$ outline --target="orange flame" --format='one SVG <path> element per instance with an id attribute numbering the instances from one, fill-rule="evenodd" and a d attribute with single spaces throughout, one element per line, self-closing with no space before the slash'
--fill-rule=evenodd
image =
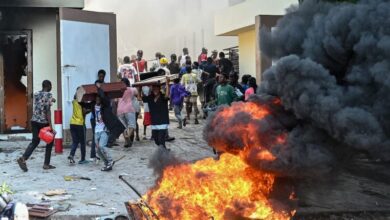
<path id="1" fill-rule="evenodd" d="M 274 182 L 274 175 L 254 170 L 242 161 L 240 157 L 229 154 L 222 154 L 219 161 L 209 158 L 199 161 L 192 165 L 186 164 L 166 168 L 161 179 L 155 188 L 148 192 L 146 198 L 149 203 L 155 210 L 161 219 L 199 220 L 212 218 L 216 220 L 229 219 L 228 215 L 244 217 L 252 219 L 288 219 L 290 214 L 274 212 L 267 199 Z"/>
<path id="2" fill-rule="evenodd" d="M 192 164 L 184 164 L 167 167 L 164 171 L 156 186 L 147 193 L 144 197 L 157 213 L 160 219 L 167 220 L 207 220 L 212 219 L 216 220 L 235 219 L 289 219 L 293 213 L 289 211 L 277 211 L 273 209 L 268 199 L 274 183 L 275 175 L 250 167 L 246 161 L 250 158 L 267 161 L 273 161 L 277 158 L 270 152 L 270 146 L 262 146 L 262 138 L 270 138 L 269 142 L 277 144 L 284 144 L 287 136 L 283 134 L 273 137 L 259 137 L 258 132 L 259 126 L 257 122 L 264 119 L 269 113 L 268 109 L 256 103 L 236 103 L 230 107 L 221 109 L 211 122 L 215 130 L 220 128 L 224 136 L 237 140 L 238 146 L 230 146 L 231 142 L 216 135 L 212 137 L 212 145 L 220 151 L 230 152 L 221 155 L 219 161 L 209 157 Z M 247 117 L 247 123 L 232 123 L 238 113 L 244 113 L 243 117 Z M 223 126 L 227 122 L 235 126 Z"/>

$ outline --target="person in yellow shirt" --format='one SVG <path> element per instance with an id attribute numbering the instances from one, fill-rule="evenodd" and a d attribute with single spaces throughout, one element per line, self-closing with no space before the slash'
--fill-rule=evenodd
<path id="1" fill-rule="evenodd" d="M 185 99 L 187 116 L 183 121 L 183 126 L 186 126 L 187 120 L 190 120 L 190 116 L 192 112 L 192 108 L 194 109 L 195 119 L 195 124 L 199 124 L 198 118 L 199 110 L 197 105 L 198 93 L 198 88 L 197 86 L 200 81 L 197 74 L 194 72 L 190 66 L 186 66 L 186 72 L 187 73 L 182 76 L 181 83 L 184 87 L 187 92 L 192 95 L 185 97 Z"/>
<path id="2" fill-rule="evenodd" d="M 75 94 L 74 99 L 72 102 L 73 110 L 72 116 L 70 122 L 70 130 L 72 138 L 72 146 L 70 154 L 68 158 L 69 162 L 73 165 L 75 163 L 74 158 L 78 145 L 80 145 L 81 155 L 81 160 L 77 163 L 81 164 L 85 164 L 89 162 L 85 159 L 86 153 L 85 132 L 85 121 L 86 109 L 82 107 L 82 106 L 77 100 Z"/>

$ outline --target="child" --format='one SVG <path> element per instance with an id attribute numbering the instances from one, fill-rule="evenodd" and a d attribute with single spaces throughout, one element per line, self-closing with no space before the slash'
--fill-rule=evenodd
<path id="1" fill-rule="evenodd" d="M 161 91 L 161 85 L 153 85 L 151 94 L 148 96 L 143 96 L 143 101 L 147 103 L 149 107 L 151 118 L 152 136 L 156 144 L 157 145 L 166 149 L 169 150 L 166 146 L 165 143 L 168 130 L 169 122 L 168 99 L 169 101 L 169 88 L 170 87 L 166 86 L 166 96 L 163 95 Z M 169 79 L 167 76 L 167 84 L 169 83 Z"/>
<path id="2" fill-rule="evenodd" d="M 89 162 L 85 159 L 86 153 L 85 132 L 84 126 L 85 122 L 85 117 L 86 109 L 82 107 L 80 103 L 76 100 L 76 94 L 73 101 L 72 100 L 73 110 L 72 116 L 70 122 L 70 130 L 72 138 L 72 148 L 69 156 L 68 157 L 70 164 L 74 164 L 75 163 L 74 159 L 75 153 L 79 144 L 80 144 L 81 156 L 81 160 L 77 163 L 81 164 L 85 164 Z"/>
<path id="3" fill-rule="evenodd" d="M 105 95 L 103 91 L 100 87 L 101 87 L 101 83 L 96 83 L 98 90 L 98 94 L 96 98 L 96 103 L 94 107 L 93 114 L 96 122 L 95 129 L 95 142 L 97 146 L 97 151 L 99 155 L 106 165 L 100 171 L 108 171 L 112 170 L 114 163 L 115 163 L 112 158 L 107 146 L 109 135 L 113 135 L 113 137 L 117 138 L 124 132 L 125 128 L 123 125 L 113 113 L 110 103 L 110 101 Z"/>
<path id="4" fill-rule="evenodd" d="M 183 125 L 186 126 L 183 123 L 183 119 L 181 113 L 183 106 L 184 97 L 190 94 L 188 93 L 187 93 L 185 89 L 180 83 L 180 78 L 176 78 L 174 81 L 174 85 L 171 86 L 170 91 L 170 98 L 173 104 L 174 108 L 175 115 L 178 120 L 179 124 L 178 128 L 181 129 Z"/>

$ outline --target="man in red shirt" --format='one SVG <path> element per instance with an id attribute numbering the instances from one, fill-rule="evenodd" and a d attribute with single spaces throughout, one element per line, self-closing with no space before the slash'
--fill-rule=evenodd
<path id="1" fill-rule="evenodd" d="M 147 61 L 143 59 L 143 52 L 142 50 L 138 50 L 137 53 L 137 58 L 133 64 L 139 74 L 140 73 L 147 72 Z"/>

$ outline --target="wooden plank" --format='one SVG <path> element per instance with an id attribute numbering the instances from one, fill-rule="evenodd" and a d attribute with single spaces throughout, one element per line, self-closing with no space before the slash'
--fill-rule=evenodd
<path id="1" fill-rule="evenodd" d="M 96 85 L 92 84 L 88 84 L 90 85 L 83 85 L 78 88 L 76 93 L 76 97 L 79 103 L 80 102 L 87 102 L 94 101 L 97 94 L 97 89 Z M 124 92 L 126 89 L 126 85 L 122 82 L 115 82 L 113 83 L 106 83 L 102 84 L 101 88 L 110 99 L 118 98 L 122 97 Z"/>
<path id="2" fill-rule="evenodd" d="M 154 77 L 134 83 L 133 86 L 134 87 L 150 86 L 152 85 L 165 84 L 167 76 L 155 76 L 157 77 Z M 170 74 L 172 75 L 168 75 L 169 79 L 172 80 L 173 80 L 179 77 L 179 75 L 177 74 Z"/>

